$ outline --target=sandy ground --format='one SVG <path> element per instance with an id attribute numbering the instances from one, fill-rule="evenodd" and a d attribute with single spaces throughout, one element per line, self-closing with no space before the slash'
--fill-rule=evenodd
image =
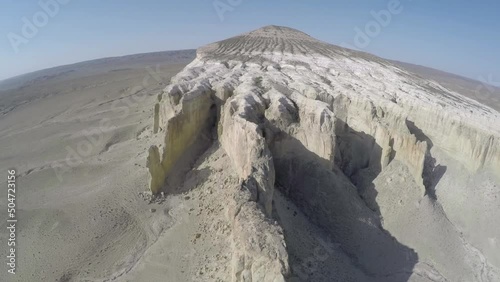
<path id="1" fill-rule="evenodd" d="M 152 144 L 161 144 L 161 135 L 152 136 L 153 110 L 158 94 L 175 74 L 187 64 L 194 53 L 188 52 L 185 58 L 165 59 L 159 66 L 150 58 L 134 58 L 133 62 L 93 62 L 94 69 L 88 72 L 88 62 L 72 67 L 77 70 L 68 74 L 67 68 L 52 71 L 55 75 L 22 88 L 0 92 L 3 105 L 0 120 L 0 165 L 6 176 L 8 168 L 16 168 L 18 176 L 17 188 L 17 263 L 16 276 L 1 271 L 0 281 L 229 281 L 231 261 L 231 231 L 224 199 L 230 196 L 228 187 L 236 186 L 239 180 L 231 165 L 231 161 L 216 142 L 199 158 L 172 194 L 152 201 L 148 191 L 149 174 L 146 167 L 147 149 Z M 301 258 L 314 257 L 316 248 L 330 247 L 329 237 L 315 226 L 291 203 L 277 191 L 275 214 L 290 235 L 291 253 Z M 326 281 L 345 264 L 349 265 L 345 273 L 353 271 L 348 258 L 337 249 L 315 270 L 317 281 Z M 292 260 L 295 273 L 305 271 L 299 260 Z M 1 226 L 0 242 L 7 242 L 6 223 Z M 6 193 L 1 193 L 0 210 L 6 210 Z M 2 252 L 7 253 L 6 244 L 2 244 Z M 341 263 L 335 268 L 328 267 L 336 262 Z M 151 69 L 159 70 L 152 74 Z"/>
<path id="2" fill-rule="evenodd" d="M 231 255 L 231 224 L 227 218 L 226 200 L 229 195 L 229 187 L 237 184 L 239 180 L 236 174 L 230 166 L 230 161 L 218 144 L 214 144 L 205 154 L 201 156 L 190 172 L 186 175 L 184 185 L 178 187 L 178 192 L 168 196 L 165 203 L 155 204 L 157 208 L 173 218 L 172 223 L 158 238 L 139 261 L 134 269 L 124 276 L 123 281 L 228 281 Z"/>
<path id="3" fill-rule="evenodd" d="M 231 263 L 231 223 L 228 219 L 225 199 L 230 196 L 229 187 L 234 187 L 239 181 L 228 157 L 216 142 L 192 164 L 173 194 L 153 200 L 147 191 L 149 178 L 146 162 L 149 145 L 162 143 L 161 134 L 152 135 L 153 109 L 157 96 L 173 76 L 194 58 L 194 51 L 184 53 L 139 55 L 118 59 L 107 59 L 54 69 L 35 79 L 24 77 L 29 83 L 22 88 L 16 79 L 0 90 L 0 171 L 7 177 L 7 169 L 17 169 L 17 275 L 7 274 L 5 264 L 0 272 L 0 281 L 218 281 L 228 281 Z M 395 161 L 373 180 L 372 194 L 363 194 L 366 203 L 380 219 L 380 226 L 403 245 L 418 254 L 411 270 L 404 274 L 408 281 L 447 281 L 445 277 L 454 277 L 478 272 L 477 281 L 494 281 L 498 270 L 487 262 L 483 255 L 499 260 L 496 250 L 497 234 L 490 221 L 479 216 L 483 214 L 497 214 L 499 209 L 494 178 L 499 175 L 482 174 L 470 178 L 464 169 L 459 178 L 447 173 L 436 186 L 437 201 L 414 193 L 419 190 L 408 172 Z M 341 234 L 346 226 L 355 225 L 363 219 L 350 219 L 354 212 L 347 196 L 342 191 L 331 194 L 331 213 L 341 219 L 342 227 L 333 232 L 315 222 L 300 201 L 287 199 L 278 187 L 275 192 L 273 217 L 283 228 L 291 269 L 290 281 L 374 281 L 358 264 L 348 246 L 360 244 L 365 241 L 350 242 L 360 234 Z M 462 171 L 439 150 L 431 152 L 437 155 L 439 163 L 448 164 L 448 171 Z M 4 220 L 0 227 L 0 251 L 7 253 L 7 224 Z M 0 210 L 7 216 L 6 181 L 1 181 Z M 490 203 L 482 200 L 485 193 L 492 194 Z M 486 235 L 491 239 L 487 245 L 483 239 Z M 462 232 L 462 230 L 481 230 L 477 232 Z M 437 268 L 449 271 L 440 273 Z"/>
<path id="4" fill-rule="evenodd" d="M 106 64 L 106 68 L 95 67 L 92 71 L 72 74 L 53 81 L 49 79 L 20 89 L 1 93 L 4 106 L 0 120 L 0 166 L 6 177 L 8 168 L 15 168 L 18 174 L 17 187 L 17 275 L 8 275 L 5 265 L 0 273 L 0 281 L 109 281 L 113 279 L 135 281 L 166 281 L 157 277 L 145 277 L 140 270 L 133 270 L 134 279 L 122 277 L 139 263 L 139 267 L 145 263 L 141 258 L 152 244 L 177 244 L 158 241 L 158 237 L 170 228 L 196 228 L 174 223 L 183 219 L 178 218 L 183 206 L 174 197 L 160 205 L 149 204 L 142 193 L 148 189 L 148 173 L 145 167 L 148 147 L 151 143 L 151 135 L 153 108 L 157 95 L 173 75 L 183 68 L 192 58 L 193 53 L 189 51 L 185 57 L 165 58 L 161 61 L 135 59 L 128 66 L 125 61 L 115 65 Z M 6 222 L 2 222 L 0 237 L 2 254 L 6 254 L 7 242 Z M 7 211 L 6 192 L 0 195 L 0 210 Z M 2 181 L 2 191 L 6 191 L 6 182 Z M 195 237 L 181 236 L 183 240 L 190 240 Z M 164 263 L 179 271 L 175 264 Z M 146 67 L 156 70 L 153 74 Z"/>

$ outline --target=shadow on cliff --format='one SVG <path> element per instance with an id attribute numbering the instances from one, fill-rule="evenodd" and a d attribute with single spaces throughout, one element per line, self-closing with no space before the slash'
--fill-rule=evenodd
<path id="1" fill-rule="evenodd" d="M 424 186 L 426 190 L 426 194 L 433 200 L 437 200 L 436 191 L 436 186 L 447 171 L 447 167 L 437 164 L 436 166 L 437 160 L 431 155 L 431 150 L 434 145 L 432 141 L 421 129 L 416 126 L 414 122 L 406 120 L 406 125 L 410 132 L 411 133 L 416 136 L 417 140 L 427 142 L 427 149 L 424 164 L 424 168 L 422 177 Z"/>
<path id="2" fill-rule="evenodd" d="M 161 190 L 163 192 L 170 195 L 175 194 L 180 194 L 191 190 L 186 188 L 185 181 L 188 180 L 188 175 L 199 163 L 204 161 L 211 153 L 213 153 L 216 146 L 212 146 L 216 139 L 216 128 L 218 120 L 217 113 L 217 109 L 214 103 L 210 108 L 210 114 L 208 120 L 207 127 L 202 130 L 195 139 L 195 141 L 187 147 L 165 176 Z M 168 156 L 163 155 L 163 158 Z"/>
<path id="3" fill-rule="evenodd" d="M 273 156 L 276 173 L 276 184 L 286 197 L 292 201 L 315 225 L 326 232 L 339 247 L 350 259 L 350 263 L 357 271 L 361 271 L 368 281 L 407 281 L 411 274 L 414 266 L 418 261 L 418 255 L 411 249 L 401 244 L 385 230 L 381 227 L 380 216 L 368 207 L 358 194 L 358 190 L 348 177 L 338 168 L 328 169 L 323 165 L 325 160 L 303 146 L 301 142 L 288 134 L 281 132 L 274 136 L 270 146 Z M 292 221 L 283 222 L 285 240 L 294 260 L 291 264 L 292 268 L 292 276 L 288 281 L 310 281 L 311 277 L 301 277 L 294 265 L 308 259 L 299 257 L 293 253 L 291 246 L 302 243 L 289 234 L 303 227 Z M 327 265 L 328 269 L 338 267 L 338 273 L 346 273 L 340 265 Z M 326 269 L 314 268 L 315 271 L 322 271 Z M 354 168 L 351 173 L 356 173 Z"/>
<path id="4" fill-rule="evenodd" d="M 170 173 L 166 175 L 163 187 L 161 191 L 169 195 L 181 194 L 197 187 L 193 186 L 188 183 L 193 176 L 193 172 L 195 172 L 196 177 L 205 180 L 207 179 L 211 172 L 209 169 L 205 169 L 201 172 L 194 169 L 196 167 L 213 153 L 217 146 L 212 146 L 214 143 L 213 135 L 211 131 L 207 131 L 200 134 L 199 138 L 192 144 L 174 165 L 170 171 Z"/>
<path id="5" fill-rule="evenodd" d="M 372 136 L 363 132 L 356 131 L 343 121 L 338 119 L 336 122 L 336 147 L 335 164 L 352 183 L 357 189 L 359 195 L 370 209 L 380 215 L 380 209 L 376 201 L 377 193 L 373 182 L 382 171 L 381 159 L 382 157 L 382 148 L 376 142 Z M 393 153 L 389 158 L 389 163 L 394 157 Z"/>

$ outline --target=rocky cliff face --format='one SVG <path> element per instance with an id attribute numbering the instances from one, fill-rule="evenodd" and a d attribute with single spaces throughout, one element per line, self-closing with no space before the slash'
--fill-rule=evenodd
<path id="1" fill-rule="evenodd" d="M 155 194 L 163 190 L 170 176 L 178 172 L 173 167 L 182 160 L 193 158 L 194 149 L 214 140 L 222 145 L 240 178 L 240 194 L 232 202 L 234 263 L 232 281 L 283 281 L 294 276 L 279 226 L 273 224 L 273 195 L 277 188 L 302 209 L 315 224 L 326 230 L 370 280 L 389 281 L 439 281 L 443 280 L 492 281 L 498 278 L 499 257 L 492 251 L 484 255 L 461 234 L 473 226 L 460 214 L 449 215 L 450 236 L 467 246 L 461 254 L 467 259 L 456 262 L 457 271 L 446 262 L 446 257 L 436 255 L 431 251 L 423 251 L 420 260 L 417 254 L 422 243 L 411 235 L 399 232 L 397 225 L 385 225 L 384 219 L 391 220 L 394 210 L 379 203 L 387 197 L 387 191 L 392 191 L 391 204 L 421 206 L 429 200 L 433 209 L 439 210 L 438 219 L 446 219 L 447 207 L 453 207 L 453 197 L 440 196 L 439 187 L 444 191 L 449 191 L 446 180 L 440 184 L 443 175 L 452 175 L 462 170 L 472 177 L 483 172 L 490 172 L 497 176 L 500 169 L 500 113 L 432 82 L 426 81 L 380 58 L 327 44 L 296 30 L 283 27 L 270 26 L 200 48 L 196 59 L 175 77 L 160 97 L 155 113 L 155 131 L 165 136 L 161 156 L 158 147 L 151 147 L 148 164 L 151 174 L 151 189 Z M 405 179 L 399 184 L 408 186 L 398 194 L 386 172 L 399 166 L 398 174 Z M 490 237 L 478 235 L 473 240 L 478 247 L 499 250 Z M 479 215 L 495 221 L 500 212 L 500 197 L 490 203 L 498 208 Z M 486 233 L 493 234 L 499 228 L 491 226 Z M 425 229 L 426 222 L 413 223 Z M 499 193 L 500 187 L 495 184 L 494 193 Z M 401 245 L 398 241 L 408 242 L 409 247 Z M 500 183 L 494 176 L 490 183 Z M 423 220 L 437 220 L 431 217 Z"/>

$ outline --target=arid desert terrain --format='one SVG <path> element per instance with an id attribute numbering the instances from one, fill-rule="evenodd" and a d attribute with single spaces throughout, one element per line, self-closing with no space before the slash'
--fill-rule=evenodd
<path id="1" fill-rule="evenodd" d="M 0 82 L 0 171 L 17 170 L 17 274 L 13 277 L 1 272 L 0 281 L 273 281 L 499 281 L 500 277 L 500 111 L 500 89 L 433 69 L 389 60 L 322 42 L 291 28 L 270 26 L 192 50 L 159 52 L 96 60 L 39 71 Z M 0 226 L 0 242 L 7 242 L 6 222 Z M 6 193 L 0 194 L 0 210 L 7 210 Z M 0 249 L 7 254 L 5 243 Z"/>

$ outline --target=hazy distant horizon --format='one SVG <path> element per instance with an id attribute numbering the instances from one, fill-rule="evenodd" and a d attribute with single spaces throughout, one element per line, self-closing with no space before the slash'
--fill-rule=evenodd
<path id="1" fill-rule="evenodd" d="M 194 51 L 197 49 L 193 48 L 186 48 L 188 49 L 167 50 L 155 51 L 145 52 L 139 53 L 127 54 L 112 56 L 94 58 L 86 59 L 81 61 L 77 61 L 46 67 L 47 68 L 38 69 L 31 71 L 4 78 L 0 78 L 0 83 L 10 79 L 13 79 L 21 76 L 52 69 L 55 68 L 73 65 L 88 62 L 101 60 L 113 58 L 117 58 L 131 56 L 146 54 L 158 53 L 167 52 L 183 51 L 187 51 L 191 50 Z"/>
<path id="2" fill-rule="evenodd" d="M 5 78 L 0 78 L 0 84 L 5 81 L 10 79 L 14 79 L 21 76 L 26 75 L 37 72 L 51 69 L 76 64 L 87 62 L 91 61 L 100 60 L 111 58 L 115 58 L 131 56 L 145 54 L 156 53 L 176 51 L 187 51 L 192 50 L 194 51 L 198 48 L 190 48 L 186 49 L 168 50 L 159 51 L 155 51 L 139 53 L 121 55 L 105 57 L 96 58 L 92 58 L 87 60 L 72 62 L 67 63 L 59 65 L 52 66 L 45 68 L 35 70 Z M 439 69 L 428 66 L 417 64 L 419 63 L 401 61 L 389 58 L 383 58 L 385 59 L 402 62 L 433 69 L 462 77 L 484 83 L 492 85 L 500 88 L 500 83 L 493 83 L 485 81 L 481 81 L 477 78 L 472 77 L 468 77 L 460 74 L 454 73 Z M 378 54 L 373 54 L 376 55 Z"/>
<path id="3" fill-rule="evenodd" d="M 496 14 L 500 7 L 500 3 L 491 0 L 480 3 L 457 1 L 447 3 L 425 0 L 418 1 L 402 0 L 342 2 L 318 1 L 313 4 L 280 0 L 270 3 L 266 1 L 232 1 L 222 0 L 200 1 L 144 1 L 139 5 L 133 0 L 114 2 L 61 0 L 43 0 L 27 2 L 8 2 L 0 12 L 0 32 L 4 39 L 0 41 L 0 81 L 24 74 L 53 67 L 102 58 L 171 50 L 195 49 L 206 44 L 272 24 L 292 27 L 307 33 L 320 40 L 344 47 L 352 47 L 385 58 L 424 66 L 500 86 L 500 53 L 500 20 Z"/>

